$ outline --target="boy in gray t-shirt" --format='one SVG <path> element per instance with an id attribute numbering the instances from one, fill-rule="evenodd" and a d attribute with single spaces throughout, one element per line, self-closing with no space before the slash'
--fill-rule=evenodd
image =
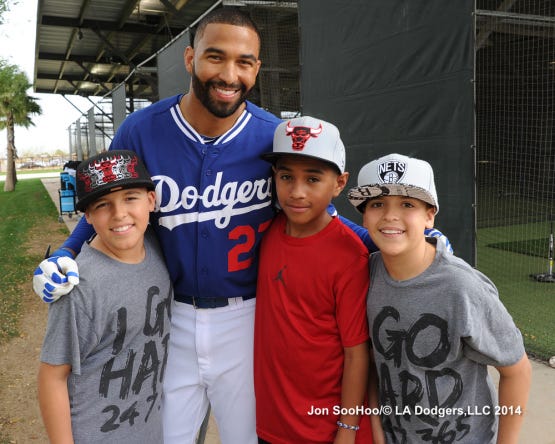
<path id="1" fill-rule="evenodd" d="M 373 161 L 363 167 L 358 175 L 358 186 L 351 189 L 348 195 L 350 201 L 363 215 L 363 224 L 380 250 L 370 257 L 370 285 L 367 307 L 375 364 L 371 371 L 378 372 L 378 386 L 371 384 L 369 396 L 372 405 L 380 404 L 384 433 L 387 443 L 450 442 L 485 444 L 497 442 L 506 444 L 517 442 L 528 397 L 531 375 L 531 369 L 524 349 L 521 335 L 507 311 L 500 301 L 495 286 L 487 277 L 447 251 L 444 244 L 424 237 L 424 229 L 433 227 L 435 215 L 439 209 L 432 168 L 427 162 L 397 154 L 392 154 Z M 500 375 L 499 400 L 488 374 L 487 365 L 495 366 Z"/>
<path id="2" fill-rule="evenodd" d="M 50 442 L 102 443 L 161 443 L 163 439 L 161 415 L 161 395 L 163 378 L 166 364 L 172 289 L 164 260 L 153 233 L 148 229 L 149 215 L 155 204 L 154 185 L 145 167 L 133 151 L 120 150 L 106 152 L 82 162 L 77 169 L 77 207 L 95 228 L 96 236 L 85 245 L 77 258 L 81 275 L 79 283 L 66 298 L 61 299 L 50 306 L 46 333 L 41 354 L 38 382 L 40 407 Z"/>

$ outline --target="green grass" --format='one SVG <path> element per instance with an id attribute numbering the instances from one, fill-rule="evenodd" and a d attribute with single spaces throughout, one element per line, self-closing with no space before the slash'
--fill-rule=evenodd
<path id="1" fill-rule="evenodd" d="M 21 285 L 31 280 L 33 270 L 42 258 L 40 254 L 30 254 L 26 247 L 30 232 L 34 229 L 40 229 L 46 218 L 57 219 L 57 210 L 39 179 L 30 179 L 23 181 L 19 181 L 14 192 L 0 192 L 0 279 L 2 283 L 2 295 L 0 299 L 0 343 L 19 334 L 18 324 L 21 314 Z M 44 239 L 48 238 L 47 232 Z"/>
<path id="2" fill-rule="evenodd" d="M 478 194 L 477 217 L 478 226 L 477 237 L 477 268 L 489 276 L 498 288 L 501 298 L 523 334 L 527 352 L 545 361 L 555 354 L 555 283 L 537 282 L 530 276 L 549 272 L 548 249 L 548 240 L 551 229 L 551 221 L 555 212 L 555 201 L 544 195 L 523 194 L 520 184 L 513 180 L 511 193 L 504 193 L 499 183 L 504 184 L 507 189 L 507 182 L 495 178 L 489 186 L 479 186 L 477 190 Z"/>
<path id="3" fill-rule="evenodd" d="M 522 332 L 527 351 L 532 355 L 544 360 L 555 354 L 555 284 L 538 282 L 530 277 L 530 275 L 548 272 L 547 245 L 544 236 L 548 236 L 550 228 L 548 223 L 521 224 L 501 227 L 478 229 L 477 267 L 495 283 L 500 293 L 500 297 Z"/>
<path id="4" fill-rule="evenodd" d="M 501 249 L 501 250 L 523 254 L 531 256 L 544 257 L 544 258 L 548 256 L 549 246 L 549 238 L 545 238 L 535 239 L 531 239 L 516 241 L 495 242 L 487 245 L 488 247 Z"/>

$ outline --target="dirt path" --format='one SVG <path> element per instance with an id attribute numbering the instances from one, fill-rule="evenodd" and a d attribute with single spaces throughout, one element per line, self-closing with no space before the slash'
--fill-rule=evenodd
<path id="1" fill-rule="evenodd" d="M 4 344 L 0 345 L 0 435 L 10 438 L 10 443 L 24 444 L 31 443 L 48 443 L 40 415 L 36 394 L 36 378 L 38 367 L 40 350 L 46 324 L 48 308 L 47 304 L 41 302 L 32 289 L 31 277 L 33 270 L 29 270 L 29 281 L 23 285 L 21 289 L 23 314 L 20 324 L 20 336 L 15 338 Z M 49 223 L 45 220 L 45 225 L 32 233 L 26 246 L 31 254 L 43 254 L 48 243 L 57 248 L 68 235 L 61 232 L 59 223 L 54 221 Z"/>

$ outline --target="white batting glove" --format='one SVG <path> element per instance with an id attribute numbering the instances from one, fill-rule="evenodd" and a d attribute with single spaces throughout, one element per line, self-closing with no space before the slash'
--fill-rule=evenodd
<path id="1" fill-rule="evenodd" d="M 75 285 L 79 285 L 79 276 L 77 263 L 71 257 L 63 256 L 56 256 L 56 251 L 52 256 L 42 261 L 34 272 L 33 281 L 33 288 L 35 292 L 44 302 L 49 303 L 54 302 L 71 291 Z"/>
<path id="2" fill-rule="evenodd" d="M 428 237 L 434 237 L 443 242 L 446 246 L 447 250 L 453 253 L 453 249 L 449 240 L 442 232 L 434 228 L 430 229 L 426 229 L 425 232 L 425 236 Z"/>

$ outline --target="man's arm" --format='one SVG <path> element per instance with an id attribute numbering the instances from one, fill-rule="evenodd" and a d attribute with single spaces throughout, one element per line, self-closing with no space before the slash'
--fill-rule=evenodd
<path id="1" fill-rule="evenodd" d="M 92 226 L 87 223 L 83 216 L 69 237 L 60 248 L 52 253 L 49 257 L 44 259 L 35 270 L 33 278 L 33 288 L 36 294 L 45 302 L 50 303 L 55 301 L 60 297 L 68 293 L 79 281 L 78 269 L 77 265 L 73 259 L 79 253 L 84 242 L 91 237 L 94 232 Z"/>
<path id="2" fill-rule="evenodd" d="M 517 444 L 528 399 L 531 381 L 531 366 L 525 353 L 519 362 L 513 365 L 501 367 L 496 367 L 500 374 L 499 385 L 499 403 L 500 411 L 497 444 Z"/>
<path id="3" fill-rule="evenodd" d="M 94 234 L 94 230 L 92 225 L 88 224 L 84 216 L 80 220 L 70 235 L 62 245 L 59 249 L 65 249 L 72 252 L 74 258 L 78 255 L 85 241 L 86 241 Z"/>
<path id="4" fill-rule="evenodd" d="M 378 251 L 378 247 L 374 243 L 369 234 L 367 229 L 344 217 L 340 215 L 338 216 L 342 223 L 348 227 L 360 238 L 363 243 L 368 249 L 370 253 Z"/>
<path id="5" fill-rule="evenodd" d="M 344 347 L 344 366 L 342 382 L 341 399 L 341 408 L 344 409 L 354 408 L 363 406 L 367 387 L 369 359 L 368 350 L 368 342 L 363 343 L 352 347 Z M 338 427 L 338 431 L 335 439 L 334 444 L 345 443 L 355 443 L 356 431 L 342 427 Z M 349 426 L 357 427 L 360 419 L 360 415 L 341 415 L 339 421 L 343 424 Z"/>
<path id="6" fill-rule="evenodd" d="M 67 444 L 73 443 L 69 397 L 67 386 L 67 380 L 71 370 L 71 365 L 52 365 L 41 362 L 40 364 L 38 378 L 38 396 L 41 413 L 49 439 L 51 444 Z"/>

